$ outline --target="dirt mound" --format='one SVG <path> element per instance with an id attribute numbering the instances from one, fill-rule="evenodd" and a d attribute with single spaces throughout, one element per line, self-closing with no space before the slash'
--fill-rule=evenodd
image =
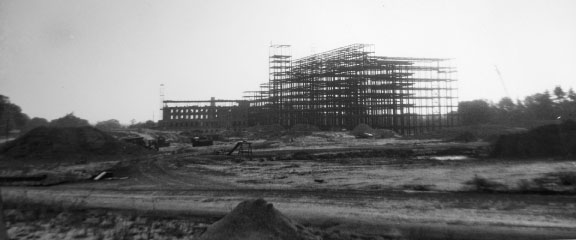
<path id="1" fill-rule="evenodd" d="M 271 139 L 281 137 L 285 131 L 284 127 L 278 124 L 274 124 L 272 125 L 258 125 L 251 127 L 250 127 L 246 130 L 249 138 Z"/>
<path id="2" fill-rule="evenodd" d="M 67 128 L 51 127 L 40 127 L 32 130 L 21 137 L 4 145 L 0 149 L 0 154 L 11 158 L 20 159 L 58 159 L 62 160 L 71 159 L 87 159 L 104 156 L 141 154 L 148 151 L 136 145 L 121 142 L 110 135 L 93 127 L 86 126 L 84 127 L 71 127 Z"/>
<path id="3" fill-rule="evenodd" d="M 495 144 L 492 152 L 492 156 L 497 157 L 565 157 L 576 156 L 576 122 L 572 121 L 567 121 L 560 124 L 554 124 L 537 127 L 527 132 L 500 136 Z"/>
<path id="4" fill-rule="evenodd" d="M 286 135 L 292 137 L 305 136 L 310 135 L 314 132 L 317 132 L 321 130 L 317 127 L 318 126 L 307 124 L 297 124 L 293 126 L 287 131 Z"/>
<path id="5" fill-rule="evenodd" d="M 200 239 L 205 240 L 292 240 L 298 240 L 321 239 L 315 236 L 304 227 L 294 222 L 275 209 L 272 204 L 267 203 L 264 199 L 258 199 L 256 200 L 248 200 L 241 202 L 238 206 L 222 219 L 210 226 Z"/>

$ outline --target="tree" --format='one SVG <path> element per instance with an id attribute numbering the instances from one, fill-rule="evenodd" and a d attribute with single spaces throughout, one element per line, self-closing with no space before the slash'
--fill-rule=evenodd
<path id="1" fill-rule="evenodd" d="M 23 129 L 26 124 L 30 120 L 28 116 L 22 112 L 21 108 L 18 105 L 11 103 L 8 97 L 0 95 L 0 134 L 5 134 L 10 131 L 16 129 Z"/>
<path id="2" fill-rule="evenodd" d="M 96 123 L 95 127 L 101 130 L 108 131 L 116 129 L 121 129 L 122 127 L 122 126 L 118 120 L 114 119 L 109 119 L 111 120 L 101 121 Z"/>
<path id="3" fill-rule="evenodd" d="M 133 123 L 127 127 L 131 129 L 143 128 L 152 129 L 156 127 L 156 123 L 155 122 L 151 120 L 147 120 L 146 122 L 144 122 Z M 132 120 L 132 122 L 135 122 L 135 120 Z"/>
<path id="4" fill-rule="evenodd" d="M 147 120 L 143 125 L 143 128 L 154 128 L 156 127 L 156 123 L 155 122 L 151 120 Z"/>
<path id="5" fill-rule="evenodd" d="M 576 94 L 572 88 L 570 88 L 568 92 L 567 96 L 569 100 L 569 101 L 576 102 Z"/>
<path id="6" fill-rule="evenodd" d="M 557 103 L 564 101 L 566 94 L 560 86 L 556 86 L 554 90 L 553 91 L 554 94 L 556 99 L 555 99 Z"/>
<path id="7" fill-rule="evenodd" d="M 49 126 L 54 127 L 73 127 L 90 126 L 89 122 L 87 120 L 76 117 L 73 113 L 69 113 L 63 117 L 56 119 L 52 120 L 49 124 Z"/>
<path id="8" fill-rule="evenodd" d="M 35 128 L 42 126 L 48 126 L 49 124 L 49 123 L 46 119 L 42 118 L 35 117 L 28 121 L 28 122 L 23 129 L 23 132 L 27 132 Z"/>
<path id="9" fill-rule="evenodd" d="M 471 125 L 487 123 L 491 120 L 491 113 L 489 104 L 483 100 L 474 100 L 472 101 L 464 101 L 459 103 L 458 107 L 458 111 L 462 125 Z"/>
<path id="10" fill-rule="evenodd" d="M 508 97 L 504 97 L 498 102 L 497 106 L 498 108 L 507 112 L 509 112 L 513 111 L 516 107 L 516 106 L 512 100 L 512 99 Z"/>
<path id="11" fill-rule="evenodd" d="M 535 119 L 540 120 L 550 120 L 555 119 L 554 108 L 554 103 L 551 99 L 551 97 L 548 91 L 543 92 L 545 93 L 539 93 L 526 97 L 524 101 L 526 108 L 527 113 Z"/>
<path id="12" fill-rule="evenodd" d="M 576 120 L 576 94 L 572 88 L 571 87 L 566 95 L 565 101 L 562 102 L 558 104 L 559 114 L 561 117 L 561 119 L 567 120 L 569 119 Z"/>

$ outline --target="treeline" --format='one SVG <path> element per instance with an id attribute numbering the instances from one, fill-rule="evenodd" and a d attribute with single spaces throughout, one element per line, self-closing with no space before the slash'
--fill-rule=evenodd
<path id="1" fill-rule="evenodd" d="M 107 131 L 111 130 L 126 129 L 153 129 L 157 127 L 157 123 L 151 120 L 148 120 L 144 122 L 137 122 L 133 119 L 131 123 L 132 124 L 126 125 L 121 124 L 118 120 L 114 119 L 109 120 L 97 122 L 94 126 L 99 129 Z"/>
<path id="2" fill-rule="evenodd" d="M 49 121 L 46 119 L 37 117 L 31 118 L 26 114 L 22 112 L 22 110 L 18 105 L 11 103 L 9 98 L 3 95 L 0 95 L 0 136 L 4 136 L 26 132 L 37 127 L 43 126 L 62 127 L 72 127 L 89 126 L 91 125 L 88 120 L 80 118 L 71 113 L 64 115 L 66 116 Z M 98 122 L 93 126 L 103 130 L 125 129 L 154 128 L 157 126 L 155 122 L 150 120 L 143 122 L 137 122 L 133 120 L 130 125 L 122 125 L 117 119 L 112 119 Z"/>
<path id="3" fill-rule="evenodd" d="M 31 119 L 27 115 L 23 113 L 20 107 L 10 102 L 9 98 L 3 95 L 0 95 L 0 135 L 6 135 L 11 131 L 17 129 L 24 129 L 25 127 Z"/>
<path id="4" fill-rule="evenodd" d="M 544 122 L 554 120 L 567 120 L 569 119 L 576 120 L 576 94 L 571 87 L 566 93 L 559 85 L 551 93 L 547 90 L 541 93 L 537 93 L 526 97 L 522 100 L 515 100 L 505 97 L 496 103 L 489 102 L 485 100 L 464 101 L 459 103 L 458 113 L 459 113 L 461 124 L 466 125 L 472 125 L 492 123 L 497 124 L 505 124 L 521 126 L 536 122 Z"/>
<path id="5" fill-rule="evenodd" d="M 526 97 L 522 100 L 515 100 L 505 97 L 496 103 L 490 102 L 483 100 L 464 101 L 459 103 L 458 109 L 461 125 L 472 125 L 492 123 L 497 124 L 506 124 L 520 126 L 531 125 L 529 123 L 556 120 L 576 120 L 576 94 L 572 88 L 566 92 L 558 85 L 551 93 L 548 90 L 541 93 L 537 93 Z M 15 130 L 18 132 L 26 132 L 34 128 L 41 126 L 68 127 L 88 126 L 91 124 L 87 120 L 77 117 L 72 112 L 60 118 L 49 121 L 43 118 L 36 117 L 32 118 L 25 114 L 20 107 L 10 101 L 8 97 L 0 95 L 0 136 L 8 135 Z M 123 125 L 116 119 L 97 122 L 94 126 L 103 130 L 150 128 L 154 128 L 158 125 L 153 121 L 137 122 L 133 119 L 129 125 Z"/>

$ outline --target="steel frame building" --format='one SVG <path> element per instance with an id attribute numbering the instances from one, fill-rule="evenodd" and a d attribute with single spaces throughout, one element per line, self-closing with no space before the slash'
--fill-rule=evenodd
<path id="1" fill-rule="evenodd" d="M 289 45 L 271 45 L 269 57 L 269 81 L 260 86 L 260 90 L 247 92 L 243 100 L 228 101 L 243 106 L 238 116 L 243 116 L 241 123 L 245 126 L 279 124 L 287 128 L 298 124 L 310 124 L 326 130 L 333 129 L 351 129 L 362 123 L 367 124 L 374 128 L 382 128 L 394 130 L 402 134 L 415 134 L 439 128 L 452 126 L 457 123 L 457 108 L 458 100 L 455 74 L 457 69 L 451 65 L 450 59 L 431 58 L 384 57 L 375 55 L 374 45 L 366 44 L 353 44 L 351 45 L 293 60 Z M 167 107 L 170 101 L 164 101 L 164 122 L 169 123 L 176 119 L 170 114 L 178 108 Z M 232 126 L 225 120 L 220 120 L 212 126 Z M 206 121 L 211 122 L 217 115 L 208 115 Z M 185 101 L 190 104 L 196 101 Z M 227 109 L 231 112 L 238 110 Z"/>
<path id="2" fill-rule="evenodd" d="M 450 59 L 432 58 L 416 58 L 375 56 L 373 44 L 354 44 L 348 46 L 294 60 L 292 58 L 289 45 L 271 45 L 269 60 L 270 75 L 268 83 L 262 85 L 260 91 L 251 92 L 247 97 L 255 111 L 260 113 L 253 114 L 252 123 L 270 124 L 277 123 L 287 127 L 297 124 L 312 124 L 324 129 L 352 128 L 359 124 L 364 123 L 376 128 L 391 129 L 403 134 L 414 134 L 443 127 L 455 125 L 458 100 L 455 75 L 456 69 L 451 64 Z"/>

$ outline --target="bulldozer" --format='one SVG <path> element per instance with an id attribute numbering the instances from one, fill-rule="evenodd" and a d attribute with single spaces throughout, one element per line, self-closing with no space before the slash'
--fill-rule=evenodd
<path id="1" fill-rule="evenodd" d="M 193 147 L 206 146 L 212 146 L 213 144 L 213 140 L 204 136 L 199 136 L 201 137 L 195 137 L 191 138 L 192 145 Z"/>
<path id="2" fill-rule="evenodd" d="M 146 148 L 151 149 L 158 151 L 161 147 L 165 147 L 170 146 L 170 144 L 164 137 L 160 136 L 155 139 L 151 140 L 146 140 L 145 141 L 143 137 L 126 137 L 119 139 L 122 141 L 138 145 Z"/>

